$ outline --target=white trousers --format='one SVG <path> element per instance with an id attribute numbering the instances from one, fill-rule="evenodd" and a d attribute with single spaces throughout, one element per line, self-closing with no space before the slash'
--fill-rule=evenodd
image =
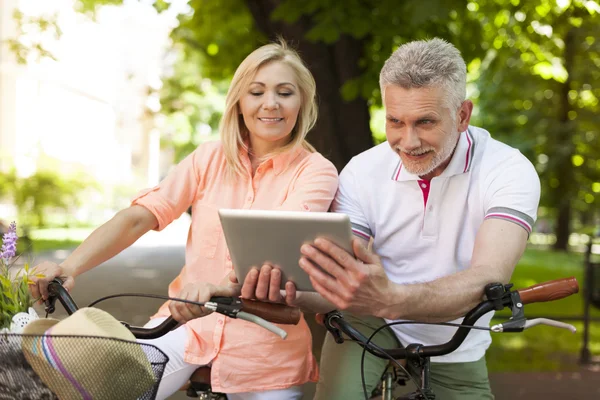
<path id="1" fill-rule="evenodd" d="M 157 347 L 169 357 L 169 361 L 165 368 L 161 382 L 158 389 L 157 400 L 162 400 L 167 398 L 178 391 L 189 379 L 193 373 L 200 365 L 190 364 L 184 361 L 185 344 L 187 341 L 187 332 L 184 326 L 181 326 L 160 338 L 148 340 L 138 339 L 138 342 L 150 344 Z M 303 394 L 301 386 L 295 386 L 285 389 L 257 392 L 248 392 L 227 394 L 228 400 L 300 400 Z M 148 322 L 145 327 L 150 328 L 159 325 L 166 318 L 155 318 Z"/>

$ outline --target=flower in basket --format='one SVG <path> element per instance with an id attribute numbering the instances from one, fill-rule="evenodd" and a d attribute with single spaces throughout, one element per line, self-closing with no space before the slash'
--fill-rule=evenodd
<path id="1" fill-rule="evenodd" d="M 27 262 L 22 269 L 15 273 L 11 272 L 11 268 L 16 260 L 16 250 L 18 237 L 16 231 L 16 223 L 12 222 L 9 227 L 8 231 L 3 235 L 0 251 L 0 332 L 6 331 L 19 333 L 28 322 L 38 318 L 36 312 L 30 307 L 34 301 L 29 292 L 28 285 L 33 283 L 30 279 L 31 271 Z"/>

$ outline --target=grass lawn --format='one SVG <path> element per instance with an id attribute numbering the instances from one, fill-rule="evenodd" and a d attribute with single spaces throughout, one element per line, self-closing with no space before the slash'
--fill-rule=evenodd
<path id="1" fill-rule="evenodd" d="M 19 239 L 17 249 L 18 254 L 25 253 L 36 253 L 57 250 L 70 249 L 78 246 L 91 232 L 91 228 L 49 228 L 45 229 L 34 230 L 29 233 L 29 240 L 22 238 Z"/>
<path id="2" fill-rule="evenodd" d="M 512 371 L 568 371 L 577 369 L 577 363 L 582 344 L 583 330 L 583 322 L 566 321 L 577 327 L 578 332 L 573 334 L 566 330 L 543 326 L 538 326 L 521 333 L 492 334 L 493 343 L 487 354 L 489 372 Z M 516 269 L 512 281 L 518 289 L 544 281 L 572 276 L 576 277 L 580 285 L 580 292 L 567 298 L 553 302 L 528 305 L 525 310 L 526 316 L 583 316 L 583 254 L 565 254 L 548 251 L 528 249 Z M 589 347 L 593 354 L 600 354 L 600 323 L 591 323 Z M 600 310 L 593 309 L 591 316 L 600 317 Z M 511 315 L 503 312 L 496 314 L 498 317 Z M 499 323 L 501 319 L 494 319 L 492 323 Z"/>
<path id="3" fill-rule="evenodd" d="M 78 246 L 82 242 L 77 240 L 61 239 L 54 240 L 50 239 L 39 239 L 33 241 L 32 251 L 37 253 L 47 251 L 67 249 L 73 248 Z"/>

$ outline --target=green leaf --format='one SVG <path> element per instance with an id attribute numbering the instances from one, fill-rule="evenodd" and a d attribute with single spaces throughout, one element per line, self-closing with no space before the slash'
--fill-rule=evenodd
<path id="1" fill-rule="evenodd" d="M 342 97 L 345 101 L 352 101 L 358 96 L 360 89 L 359 85 L 360 83 L 358 79 L 353 79 L 348 81 L 343 84 L 341 89 Z"/>

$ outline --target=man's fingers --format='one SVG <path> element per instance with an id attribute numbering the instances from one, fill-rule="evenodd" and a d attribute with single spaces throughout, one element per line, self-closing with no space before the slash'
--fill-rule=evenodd
<path id="1" fill-rule="evenodd" d="M 321 252 L 321 249 L 311 245 L 306 244 L 301 247 L 301 251 L 304 256 L 332 276 L 333 276 L 342 280 L 346 280 L 346 276 L 347 274 L 342 266 L 335 260 L 329 256 L 329 254 Z"/>
<path id="2" fill-rule="evenodd" d="M 346 251 L 328 240 L 321 238 L 317 238 L 314 243 L 315 247 L 319 249 L 322 252 L 330 257 L 340 265 L 346 269 L 350 269 L 352 270 L 356 268 L 356 261 L 354 257 Z"/>
<path id="3" fill-rule="evenodd" d="M 342 310 L 348 308 L 348 303 L 341 298 L 336 294 L 331 291 L 326 287 L 320 284 L 318 280 L 317 280 L 310 276 L 310 279 L 314 289 L 326 300 L 335 306 L 337 309 Z"/>
<path id="4" fill-rule="evenodd" d="M 352 247 L 357 259 L 367 264 L 379 264 L 380 260 L 378 256 L 374 253 L 368 250 L 368 249 L 364 244 L 362 240 L 356 238 L 352 240 Z"/>
<path id="5" fill-rule="evenodd" d="M 235 271 L 231 271 L 228 275 L 228 278 L 230 282 L 234 284 L 238 284 L 239 283 L 235 274 Z"/>
<path id="6" fill-rule="evenodd" d="M 300 257 L 299 264 L 302 269 L 310 276 L 311 280 L 314 279 L 324 285 L 328 282 L 327 286 L 334 286 L 339 285 L 339 282 L 333 277 L 324 272 L 318 267 L 310 260 L 305 257 Z"/>
<path id="7" fill-rule="evenodd" d="M 256 268 L 252 268 L 246 276 L 244 283 L 241 290 L 241 297 L 247 299 L 254 299 L 255 297 L 256 286 L 258 281 L 259 272 Z"/>
<path id="8" fill-rule="evenodd" d="M 309 260 L 305 258 L 301 258 L 300 263 L 301 268 L 309 274 L 311 283 L 317 282 L 319 287 L 328 293 L 328 298 L 324 295 L 322 296 L 332 303 L 331 297 L 332 298 L 336 299 L 337 303 L 333 303 L 339 307 L 339 301 L 345 301 L 345 299 L 349 299 L 352 288 L 343 282 L 323 272 Z M 316 287 L 313 288 L 322 294 Z"/>

